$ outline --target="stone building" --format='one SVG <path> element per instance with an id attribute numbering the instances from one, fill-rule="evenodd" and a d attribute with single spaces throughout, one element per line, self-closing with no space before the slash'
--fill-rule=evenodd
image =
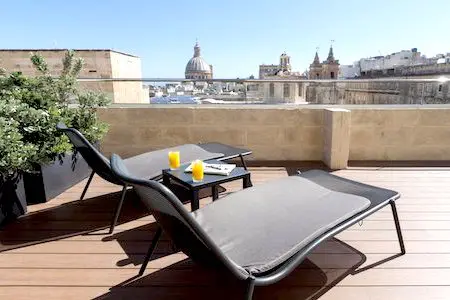
<path id="1" fill-rule="evenodd" d="M 280 66 L 279 64 L 263 64 L 259 66 L 259 79 L 264 79 L 264 77 L 270 74 L 274 74 L 279 70 Z"/>
<path id="2" fill-rule="evenodd" d="M 350 65 L 340 65 L 339 70 L 338 79 L 352 79 L 360 77 L 361 72 L 360 71 L 359 61 L 354 63 Z"/>
<path id="3" fill-rule="evenodd" d="M 192 58 L 188 62 L 185 69 L 185 79 L 213 79 L 213 66 L 208 64 L 201 56 L 201 50 L 197 41 L 194 47 L 194 54 Z"/>
<path id="4" fill-rule="evenodd" d="M 437 54 L 436 56 L 428 58 L 420 53 L 415 47 L 410 50 L 403 50 L 384 56 L 378 56 L 367 58 L 363 58 L 353 63 L 353 65 L 341 65 L 339 72 L 339 79 L 349 79 L 360 78 L 364 79 L 390 77 L 405 78 L 405 77 L 428 78 L 437 78 L 441 76 L 450 74 L 450 53 L 444 54 Z"/>
<path id="5" fill-rule="evenodd" d="M 313 104 L 446 104 L 450 103 L 450 81 L 419 81 L 421 80 L 401 81 L 393 79 L 380 80 L 353 80 L 337 82 L 331 81 L 320 82 L 320 81 L 310 83 L 307 88 L 306 95 L 307 102 Z"/>
<path id="6" fill-rule="evenodd" d="M 280 56 L 279 64 L 268 64 L 270 65 L 263 64 L 259 66 L 259 79 L 263 79 L 270 76 L 275 76 L 283 74 L 288 75 L 292 73 L 291 69 L 290 56 L 285 53 L 287 52 L 283 52 Z"/>
<path id="7" fill-rule="evenodd" d="M 291 65 L 291 57 L 284 52 L 280 55 L 279 64 L 267 65 L 263 64 L 259 66 L 259 79 L 271 80 L 274 82 L 265 82 L 258 85 L 259 94 L 261 95 L 266 103 L 300 103 L 305 101 L 306 93 L 305 83 L 301 82 L 292 82 L 297 80 L 306 79 L 306 77 L 298 72 L 293 72 Z"/>
<path id="8" fill-rule="evenodd" d="M 114 81 L 100 82 L 88 81 L 88 79 L 140 78 L 142 78 L 141 61 L 139 57 L 125 53 L 107 49 L 75 49 L 75 56 L 84 59 L 84 67 L 81 72 L 79 77 L 83 79 L 80 83 L 81 88 L 104 93 L 109 96 L 113 103 L 149 103 L 148 93 L 144 91 L 143 86 L 141 82 L 126 82 Z M 63 67 L 61 63 L 67 49 L 0 49 L 0 67 L 4 68 L 9 72 L 20 72 L 27 76 L 35 76 L 37 73 L 30 60 L 30 53 L 40 53 L 45 59 L 48 64 L 50 70 L 53 71 L 55 76 L 59 74 Z"/>
<path id="9" fill-rule="evenodd" d="M 333 48 L 334 47 L 330 46 L 329 54 L 326 60 L 321 63 L 319 59 L 318 52 L 316 52 L 313 63 L 310 65 L 309 74 L 309 79 L 337 79 L 339 72 L 339 61 L 334 58 Z"/>
<path id="10" fill-rule="evenodd" d="M 378 56 L 367 58 L 363 58 L 359 60 L 359 64 L 362 77 L 372 74 L 372 75 L 381 74 L 383 73 L 383 70 L 392 70 L 396 68 L 416 65 L 427 64 L 427 59 L 418 52 L 417 48 L 414 48 L 410 50 L 403 50 L 384 56 Z"/>

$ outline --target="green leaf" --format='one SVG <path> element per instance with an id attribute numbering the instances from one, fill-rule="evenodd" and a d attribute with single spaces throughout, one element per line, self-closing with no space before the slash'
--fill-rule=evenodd
<path id="1" fill-rule="evenodd" d="M 47 63 L 41 55 L 32 53 L 30 59 L 33 65 L 39 72 L 39 76 L 27 77 L 17 71 L 0 77 L 0 176 L 33 170 L 33 166 L 50 162 L 73 148 L 67 136 L 56 129 L 56 124 L 62 122 L 74 127 L 84 133 L 87 139 L 92 142 L 101 141 L 107 131 L 108 126 L 99 120 L 96 113 L 97 108 L 106 106 L 111 102 L 104 94 L 80 91 L 76 79 L 83 67 L 83 60 L 75 57 L 75 51 L 67 51 L 62 61 L 63 69 L 59 77 L 52 77 Z"/>

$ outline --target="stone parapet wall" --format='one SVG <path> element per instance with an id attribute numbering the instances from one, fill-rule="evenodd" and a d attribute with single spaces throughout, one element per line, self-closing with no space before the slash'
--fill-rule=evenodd
<path id="1" fill-rule="evenodd" d="M 323 109 L 273 108 L 251 108 L 205 107 L 201 106 L 191 107 L 163 107 L 150 106 L 135 108 L 130 107 L 124 108 L 113 107 L 99 111 L 101 119 L 111 124 L 110 130 L 103 143 L 103 148 L 106 153 L 116 152 L 126 157 L 151 150 L 185 143 L 218 142 L 251 149 L 253 153 L 252 159 L 263 160 L 322 160 L 323 142 L 322 132 L 323 126 Z"/>
<path id="2" fill-rule="evenodd" d="M 447 108 L 417 107 L 413 108 L 377 109 L 352 109 L 350 147 L 349 160 L 378 160 L 387 161 L 410 160 L 450 160 L 450 106 Z"/>
<path id="3" fill-rule="evenodd" d="M 450 106 L 345 106 L 341 107 L 313 106 L 287 106 L 283 105 L 271 106 L 177 106 L 133 105 L 121 106 L 115 105 L 109 108 L 99 110 L 99 117 L 110 124 L 110 130 L 102 144 L 102 149 L 107 156 L 114 152 L 126 157 L 148 151 L 186 143 L 219 142 L 250 149 L 254 154 L 248 159 L 271 161 L 323 161 L 333 169 L 345 168 L 348 160 L 374 161 L 372 160 L 393 161 L 418 160 L 423 161 L 450 160 Z"/>

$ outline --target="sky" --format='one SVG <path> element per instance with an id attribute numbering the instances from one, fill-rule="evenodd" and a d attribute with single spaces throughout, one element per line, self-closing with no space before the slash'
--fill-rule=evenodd
<path id="1" fill-rule="evenodd" d="M 292 70 L 303 72 L 313 60 L 317 46 L 320 59 L 325 61 L 332 39 L 335 57 L 342 64 L 349 64 L 361 58 L 387 54 L 413 48 L 430 57 L 438 53 L 450 52 L 449 24 L 450 0 L 379 0 L 375 1 L 363 0 L 228 0 L 224 1 L 210 0 L 78 0 L 74 1 L 52 0 L 0 0 L 0 27 L 2 31 L 0 39 L 0 49 L 28 48 L 111 49 L 128 53 L 141 57 L 143 78 L 182 78 L 187 61 L 192 57 L 194 44 L 197 38 L 201 48 L 203 58 L 214 67 L 214 78 L 246 78 L 253 74 L 257 77 L 259 64 L 277 64 L 281 53 L 285 52 L 291 56 Z"/>

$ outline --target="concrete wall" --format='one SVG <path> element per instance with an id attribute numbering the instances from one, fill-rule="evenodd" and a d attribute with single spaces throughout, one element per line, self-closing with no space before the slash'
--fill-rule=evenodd
<path id="1" fill-rule="evenodd" d="M 215 141 L 248 148 L 253 151 L 252 159 L 265 160 L 321 160 L 323 148 L 323 113 L 322 109 L 274 108 L 255 107 L 251 108 L 205 107 L 201 106 L 186 108 L 177 107 L 144 106 L 132 108 L 113 108 L 103 109 L 99 111 L 100 118 L 111 124 L 110 130 L 103 143 L 103 150 L 107 153 L 115 152 L 125 156 L 133 155 L 155 149 L 186 143 L 193 143 Z"/>

